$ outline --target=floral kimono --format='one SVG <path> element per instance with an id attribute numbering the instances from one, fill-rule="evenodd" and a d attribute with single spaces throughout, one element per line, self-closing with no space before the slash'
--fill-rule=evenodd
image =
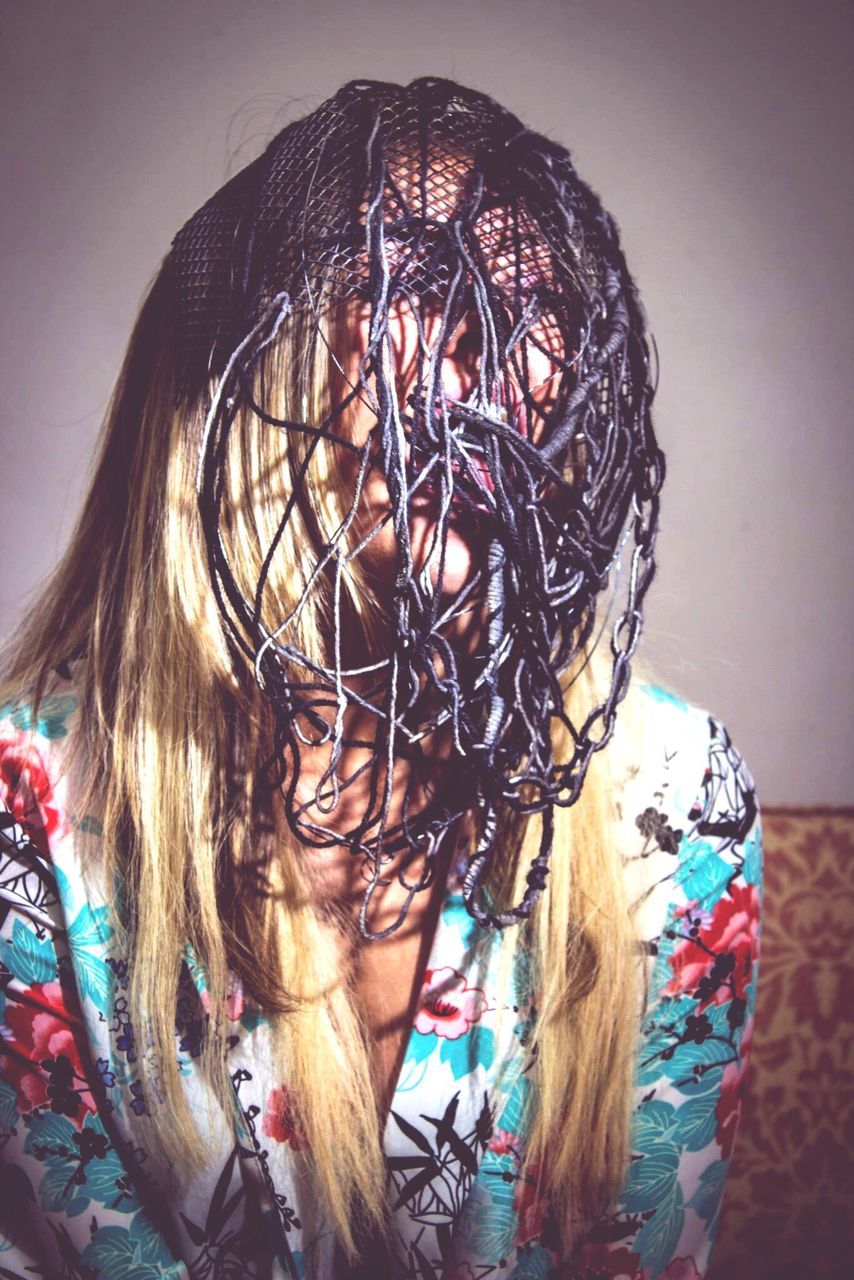
<path id="1" fill-rule="evenodd" d="M 523 960 L 517 961 L 510 988 L 499 988 L 500 954 L 510 935 L 481 931 L 463 906 L 458 877 L 451 876 L 383 1138 L 393 1209 L 388 1259 L 373 1275 L 463 1280 L 532 1280 L 553 1275 L 601 1280 L 697 1280 L 707 1266 L 737 1125 L 754 1008 L 761 893 L 761 834 L 753 782 L 723 725 L 655 686 L 645 686 L 650 746 L 619 794 L 620 839 L 645 946 L 649 988 L 636 1066 L 633 1154 L 619 1200 L 572 1259 L 561 1258 L 549 1201 L 521 1171 L 526 1138 L 523 1115 L 530 1063 L 526 1045 L 535 997 Z M 294 1118 L 287 1082 L 277 1075 L 268 1023 L 234 983 L 228 1007 L 230 1069 L 236 1105 L 226 1113 L 212 1095 L 197 1065 L 207 1006 L 204 973 L 187 953 L 177 1000 L 175 1050 L 191 1108 L 213 1143 L 205 1169 L 177 1186 L 146 1145 L 138 1117 L 159 1103 L 144 1087 L 137 1068 L 147 1051 L 143 1033 L 128 1019 L 128 967 L 110 923 L 109 898 L 95 876 L 81 871 L 101 833 L 96 817 L 74 810 L 62 758 L 76 704 L 70 682 L 44 701 L 36 724 L 24 702 L 0 709 L 0 1097 L 0 1277 L 73 1277 L 82 1280 L 202 1280 L 207 1277 L 333 1277 L 345 1274 L 330 1226 L 311 1192 L 304 1141 Z"/>

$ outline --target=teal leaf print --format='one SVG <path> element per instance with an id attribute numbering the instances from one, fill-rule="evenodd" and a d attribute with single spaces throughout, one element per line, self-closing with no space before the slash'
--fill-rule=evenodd
<path id="1" fill-rule="evenodd" d="M 436 1046 L 436 1036 L 429 1034 L 423 1034 L 413 1029 L 406 1050 L 405 1059 L 406 1063 L 418 1063 L 427 1058 Z"/>
<path id="2" fill-rule="evenodd" d="M 90 834 L 99 837 L 103 835 L 103 827 L 101 822 L 96 817 L 87 814 L 74 822 L 75 829 L 83 834 Z"/>
<path id="3" fill-rule="evenodd" d="M 100 906 L 93 909 L 89 904 L 85 904 L 69 927 L 68 940 L 81 993 L 89 997 L 101 1013 L 107 1015 L 109 995 L 111 984 L 110 975 L 104 955 L 88 951 L 90 947 L 104 947 L 113 935 L 113 928 L 107 924 L 108 910 L 106 906 Z"/>
<path id="4" fill-rule="evenodd" d="M 663 1073 L 686 1097 L 713 1092 L 720 1087 L 720 1075 L 724 1065 L 733 1057 L 727 1014 L 727 1004 L 707 1006 L 703 1013 L 709 1024 L 709 1036 L 699 1044 L 693 1039 L 678 1043 L 689 1016 L 696 1016 L 696 1002 L 690 997 L 683 996 L 673 999 L 665 999 L 650 1015 L 656 1028 L 646 1031 L 636 1079 L 641 1087 L 657 1084 Z"/>
<path id="5" fill-rule="evenodd" d="M 204 965 L 197 955 L 191 944 L 187 943 L 184 949 L 184 960 L 196 990 L 200 995 L 208 990 L 208 985 L 206 971 Z"/>
<path id="6" fill-rule="evenodd" d="M 407 1056 L 404 1060 L 396 1086 L 396 1092 L 402 1094 L 420 1087 L 429 1071 L 428 1059 L 418 1060 L 412 1059 Z"/>
<path id="7" fill-rule="evenodd" d="M 57 979 L 57 961 L 51 938 L 39 939 L 31 928 L 24 924 L 22 920 L 16 919 L 14 923 L 11 940 L 0 940 L 0 959 L 18 980 L 28 986 L 37 983 L 46 983 Z"/>
<path id="8" fill-rule="evenodd" d="M 129 1230 L 129 1237 L 139 1244 L 141 1256 L 148 1261 L 155 1262 L 167 1269 L 175 1265 L 172 1256 L 165 1243 L 161 1234 L 143 1214 L 137 1214 L 132 1220 Z"/>
<path id="9" fill-rule="evenodd" d="M 15 1129 L 18 1117 L 16 1090 L 6 1081 L 0 1077 L 0 1133 L 9 1134 Z"/>
<path id="10" fill-rule="evenodd" d="M 60 1158 L 54 1158 L 46 1160 L 46 1170 L 39 1184 L 39 1194 L 43 1210 L 54 1212 L 60 1212 L 69 1217 L 75 1217 L 89 1209 L 91 1201 L 85 1189 L 80 1188 L 74 1181 L 75 1165 Z"/>
<path id="11" fill-rule="evenodd" d="M 672 969 L 669 961 L 676 949 L 677 943 L 676 935 L 681 927 L 676 915 L 676 904 L 670 903 L 661 934 L 657 944 L 657 954 L 653 968 L 652 987 L 653 991 L 660 991 L 667 983 L 672 976 Z"/>
<path id="12" fill-rule="evenodd" d="M 44 1112 L 27 1117 L 24 1122 L 29 1130 L 23 1150 L 44 1164 L 45 1171 L 38 1185 L 39 1198 L 43 1209 L 52 1212 L 60 1212 L 72 1218 L 86 1210 L 91 1202 L 86 1189 L 79 1186 L 74 1180 L 80 1164 L 74 1157 L 75 1152 L 74 1137 L 79 1131 L 67 1118 L 50 1112 Z"/>
<path id="13" fill-rule="evenodd" d="M 690 1098 L 679 1107 L 676 1114 L 677 1124 L 674 1136 L 677 1142 L 690 1152 L 699 1152 L 716 1138 L 716 1107 L 719 1094 L 716 1090 L 695 1098 Z"/>
<path id="14" fill-rule="evenodd" d="M 652 1101 L 645 1105 L 638 1119 L 637 1128 L 637 1143 L 640 1151 L 650 1150 L 652 1145 L 665 1141 L 671 1141 L 675 1125 L 675 1109 L 671 1103 L 660 1101 Z"/>
<path id="15" fill-rule="evenodd" d="M 139 1208 L 139 1201 L 135 1192 L 128 1193 L 117 1185 L 120 1181 L 127 1182 L 127 1172 L 114 1149 L 110 1147 L 103 1158 L 91 1160 L 86 1164 L 86 1189 L 95 1202 L 120 1213 L 130 1213 Z M 97 1128 L 102 1131 L 98 1120 Z"/>
<path id="16" fill-rule="evenodd" d="M 680 853 L 680 864 L 674 880 L 682 887 L 687 899 L 701 903 L 705 909 L 711 909 L 721 898 L 727 883 L 733 874 L 733 866 L 716 853 L 710 843 L 706 841 L 688 844 Z"/>
<path id="17" fill-rule="evenodd" d="M 68 911 L 68 906 L 72 900 L 72 891 L 70 882 L 68 877 L 58 863 L 53 862 L 51 868 L 52 873 L 54 877 L 57 892 L 61 901 Z"/>
<path id="18" fill-rule="evenodd" d="M 111 985 L 111 975 L 104 959 L 81 950 L 74 953 L 75 973 L 81 994 L 90 998 L 100 1013 L 108 1015 L 109 993 Z"/>
<path id="19" fill-rule="evenodd" d="M 762 843 L 760 830 L 757 824 L 744 847 L 744 855 L 743 876 L 747 884 L 757 886 L 761 894 L 763 885 L 762 868 Z"/>
<path id="20" fill-rule="evenodd" d="M 749 1018 L 755 1015 L 756 1007 L 756 1000 L 758 985 L 758 980 L 759 964 L 758 960 L 754 960 L 751 976 L 751 980 L 748 984 L 745 991 L 746 1007 L 746 1017 Z M 744 1035 L 745 1027 L 743 1024 L 736 1034 L 737 1043 L 740 1045 Z"/>
<path id="21" fill-rule="evenodd" d="M 86 904 L 81 909 L 69 928 L 68 932 L 69 940 L 73 948 L 108 944 L 113 934 L 113 929 L 108 923 L 108 908 L 104 906 L 95 907 L 94 911 L 90 905 Z"/>
<path id="22" fill-rule="evenodd" d="M 509 1276 L 509 1280 L 545 1280 L 554 1275 L 554 1262 L 548 1251 L 539 1245 L 533 1244 L 522 1249 L 516 1265 Z"/>
<path id="23" fill-rule="evenodd" d="M 499 1156 L 488 1150 L 483 1155 L 476 1182 L 464 1206 L 461 1233 L 471 1251 L 480 1258 L 494 1262 L 511 1254 L 518 1225 L 518 1220 L 513 1203 L 515 1183 L 504 1181 L 503 1175 L 512 1171 L 513 1157 Z"/>
<path id="24" fill-rule="evenodd" d="M 266 1021 L 265 1016 L 261 1010 L 251 1005 L 246 1004 L 240 1018 L 240 1024 L 244 1030 L 250 1033 L 254 1032 L 258 1027 L 264 1025 Z"/>
<path id="25" fill-rule="evenodd" d="M 664 1074 L 672 1080 L 680 1092 L 688 1096 L 695 1096 L 719 1091 L 723 1068 L 733 1057 L 734 1051 L 730 1042 L 731 1032 L 727 1019 L 728 1003 L 707 1006 L 703 1013 L 711 1027 L 710 1037 L 699 1044 L 692 1041 L 679 1045 L 670 1059 L 660 1064 Z"/>
<path id="26" fill-rule="evenodd" d="M 133 1226 L 129 1229 L 117 1226 L 107 1226 L 99 1228 L 81 1255 L 81 1264 L 92 1268 L 104 1276 L 120 1276 L 125 1280 L 161 1280 L 163 1273 L 163 1261 L 168 1268 L 169 1261 L 162 1258 L 162 1252 L 152 1254 L 149 1242 L 138 1232 L 134 1235 Z"/>
<path id="27" fill-rule="evenodd" d="M 665 1002 L 654 1010 L 654 1016 L 645 1027 L 635 1074 L 635 1082 L 637 1086 L 643 1088 L 659 1083 L 662 1072 L 662 1060 L 661 1055 L 673 1043 L 673 1038 L 668 1029 L 671 1025 L 675 1027 L 679 1026 L 679 1014 L 676 1010 L 672 1015 L 670 1002 Z M 688 1009 L 689 1013 L 693 1006 L 693 1002 Z"/>
<path id="28" fill-rule="evenodd" d="M 656 1208 L 653 1216 L 642 1226 L 635 1239 L 632 1250 L 640 1255 L 642 1268 L 650 1268 L 650 1276 L 657 1276 L 664 1271 L 672 1260 L 679 1239 L 682 1233 L 685 1218 L 682 1191 L 678 1184 L 674 1181 L 668 1194 L 646 1206 Z"/>
<path id="29" fill-rule="evenodd" d="M 305 1256 L 302 1251 L 292 1250 L 290 1255 L 290 1259 L 296 1276 L 296 1280 L 304 1280 L 305 1272 Z M 284 1274 L 287 1272 L 288 1266 L 283 1254 L 279 1253 L 277 1261 Z"/>
<path id="30" fill-rule="evenodd" d="M 650 683 L 643 682 L 638 685 L 644 693 L 654 701 L 660 704 L 671 705 L 683 711 L 688 711 L 687 703 L 680 697 L 668 690 L 660 686 Z"/>
<path id="31" fill-rule="evenodd" d="M 653 1101 L 643 1107 L 636 1118 L 634 1144 L 639 1157 L 631 1164 L 627 1181 L 621 1197 L 621 1204 L 626 1211 L 638 1213 L 646 1212 L 666 1202 L 673 1194 L 677 1181 L 680 1152 L 674 1138 L 677 1127 L 676 1109 L 669 1103 Z"/>
<path id="32" fill-rule="evenodd" d="M 0 719 L 8 714 L 13 726 L 26 733 L 34 727 L 39 735 L 50 740 L 60 739 L 67 736 L 68 730 L 67 722 L 76 708 L 76 699 L 69 695 L 56 695 L 44 698 L 41 704 L 38 717 L 34 722 L 32 706 L 26 703 L 8 704 L 0 709 Z"/>
<path id="33" fill-rule="evenodd" d="M 24 1118 L 29 1132 L 24 1147 L 25 1153 L 40 1159 L 47 1158 L 44 1152 L 49 1148 L 70 1147 L 75 1128 L 68 1119 L 51 1112 L 39 1112 Z"/>
<path id="34" fill-rule="evenodd" d="M 504 1107 L 497 1122 L 497 1127 L 509 1133 L 519 1133 L 522 1126 L 523 1114 L 528 1100 L 529 1084 L 527 1076 L 520 1075 L 516 1080 L 508 1096 Z"/>
<path id="35" fill-rule="evenodd" d="M 493 1030 L 476 1024 L 468 1033 L 453 1040 L 444 1039 L 440 1052 L 440 1060 L 449 1064 L 456 1081 L 470 1073 L 479 1065 L 489 1071 L 494 1060 L 495 1051 Z"/>
<path id="36" fill-rule="evenodd" d="M 730 1161 L 721 1159 L 707 1166 L 701 1173 L 699 1183 L 692 1197 L 687 1203 L 709 1228 L 716 1216 L 720 1205 Z"/>
<path id="37" fill-rule="evenodd" d="M 124 1213 L 136 1211 L 140 1206 L 135 1194 L 128 1195 L 118 1184 L 127 1175 L 104 1130 L 101 1119 L 88 1113 L 82 1131 L 65 1117 L 47 1111 L 27 1118 L 28 1133 L 24 1148 L 25 1152 L 44 1163 L 46 1171 L 39 1188 L 44 1208 L 74 1216 L 86 1210 L 92 1201 L 105 1207 Z"/>

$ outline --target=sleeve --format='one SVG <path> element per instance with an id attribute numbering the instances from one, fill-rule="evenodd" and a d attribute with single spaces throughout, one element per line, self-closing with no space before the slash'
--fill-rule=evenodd
<path id="1" fill-rule="evenodd" d="M 705 1275 L 717 1227 L 722 1196 L 739 1120 L 754 1017 L 759 952 L 762 884 L 761 822 L 752 777 L 722 723 L 707 715 L 708 744 L 707 761 L 674 856 L 673 892 L 661 935 L 653 947 L 652 976 L 637 1065 L 632 1160 L 616 1212 L 598 1223 L 585 1250 L 579 1275 L 638 1280 L 700 1280 Z"/>
<path id="2" fill-rule="evenodd" d="M 94 966 L 92 913 L 84 907 L 79 920 L 68 927 L 58 886 L 67 886 L 68 876 L 53 859 L 67 822 L 50 743 L 32 725 L 22 724 L 23 708 L 15 707 L 12 717 L 0 718 L 0 1277 L 10 1280 L 32 1276 L 102 1277 L 178 1275 L 171 1256 L 142 1208 L 120 1148 L 113 1139 L 99 1063 L 94 1061 L 80 1007 L 75 959 Z M 148 1270 L 133 1271 L 133 1261 L 151 1264 Z"/>

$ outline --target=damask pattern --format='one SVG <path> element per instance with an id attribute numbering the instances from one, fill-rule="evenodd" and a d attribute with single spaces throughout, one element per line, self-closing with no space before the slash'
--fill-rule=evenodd
<path id="1" fill-rule="evenodd" d="M 744 1096 L 742 1128 L 722 1213 L 722 1228 L 708 1280 L 848 1280 L 854 1263 L 854 1000 L 854 810 L 764 809 L 763 816 L 766 858 L 762 996 L 751 1052 L 752 1063 Z"/>
<path id="2" fill-rule="evenodd" d="M 384 1138 L 394 1213 L 387 1260 L 390 1276 L 461 1280 L 563 1276 L 578 1280 L 694 1280 L 706 1270 L 741 1106 L 743 1076 L 753 1024 L 761 894 L 761 835 L 752 779 L 720 722 L 649 685 L 655 782 L 647 767 L 621 794 L 627 875 L 643 892 L 650 986 L 637 1063 L 633 1156 L 619 1201 L 573 1258 L 561 1257 L 550 1204 L 523 1169 L 529 1056 L 526 1044 L 536 997 L 522 956 L 508 997 L 499 987 L 501 941 L 467 915 L 457 879 L 450 880 Z M 86 847 L 101 837 L 96 818 L 74 812 L 59 763 L 75 707 L 71 691 L 46 702 L 36 726 L 24 704 L 6 708 L 0 721 L 0 798 L 5 799 L 0 870 L 0 1187 L 5 1235 L 0 1242 L 0 1277 L 24 1277 L 32 1266 L 79 1280 L 291 1276 L 319 1279 L 338 1274 L 335 1240 L 308 1186 L 305 1147 L 286 1082 L 276 1076 L 268 1025 L 235 984 L 228 1006 L 230 1059 L 239 1117 L 225 1116 L 196 1068 L 208 1000 L 202 967 L 186 953 L 176 1012 L 176 1052 L 191 1107 L 214 1137 L 208 1171 L 176 1188 L 145 1144 L 140 1118 L 160 1104 L 156 1089 L 143 1090 L 139 1068 L 147 1043 L 129 1019 L 127 958 L 120 953 L 105 892 L 81 871 Z"/>

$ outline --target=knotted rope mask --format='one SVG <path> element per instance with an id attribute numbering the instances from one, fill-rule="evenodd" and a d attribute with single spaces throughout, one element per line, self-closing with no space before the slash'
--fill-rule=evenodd
<path id="1" fill-rule="evenodd" d="M 491 99 L 446 80 L 420 79 L 407 86 L 353 81 L 311 114 L 283 129 L 261 156 L 220 190 L 179 232 L 170 254 L 178 317 L 179 397 L 204 406 L 197 490 L 215 596 L 230 643 L 250 661 L 276 716 L 274 772 L 292 829 L 301 841 L 321 847 L 342 843 L 365 859 L 366 889 L 360 922 L 365 937 L 374 935 L 367 924 L 371 896 L 393 859 L 407 850 L 424 854 L 421 874 L 407 886 L 407 903 L 432 880 L 442 837 L 468 808 L 478 812 L 480 839 L 463 877 L 466 907 L 481 924 L 497 928 L 526 918 L 546 885 L 555 807 L 577 801 L 592 753 L 608 742 L 640 633 L 643 600 L 651 578 L 663 460 L 649 419 L 653 390 L 644 319 L 612 219 L 578 177 L 565 149 L 528 129 Z M 253 590 L 242 581 L 229 548 L 232 494 L 228 479 L 230 434 L 246 421 L 289 442 L 289 479 L 275 533 L 257 552 L 261 568 Z M 329 356 L 329 404 L 313 418 L 308 395 L 294 416 L 282 416 L 262 369 L 283 333 L 298 331 L 306 345 Z M 485 887 L 499 819 L 506 809 L 541 814 L 542 835 L 521 902 L 497 911 Z M 565 677 L 595 642 L 597 601 L 620 575 L 623 600 L 611 634 L 612 676 L 609 694 L 576 725 L 565 711 Z M 294 601 L 282 612 L 271 594 L 272 571 L 292 521 L 306 520 L 314 467 L 343 495 L 338 516 L 305 545 Z M 355 660 L 351 641 L 365 583 L 376 583 L 382 546 L 390 569 L 377 640 Z M 325 618 L 323 646 L 313 653 L 299 643 L 300 619 L 311 603 Z M 320 751 L 324 764 L 306 800 L 304 762 Z M 556 721 L 572 746 L 570 758 L 556 761 L 553 744 Z M 347 344 L 333 319 L 350 316 Z M 355 815 L 347 794 L 360 796 Z"/>

